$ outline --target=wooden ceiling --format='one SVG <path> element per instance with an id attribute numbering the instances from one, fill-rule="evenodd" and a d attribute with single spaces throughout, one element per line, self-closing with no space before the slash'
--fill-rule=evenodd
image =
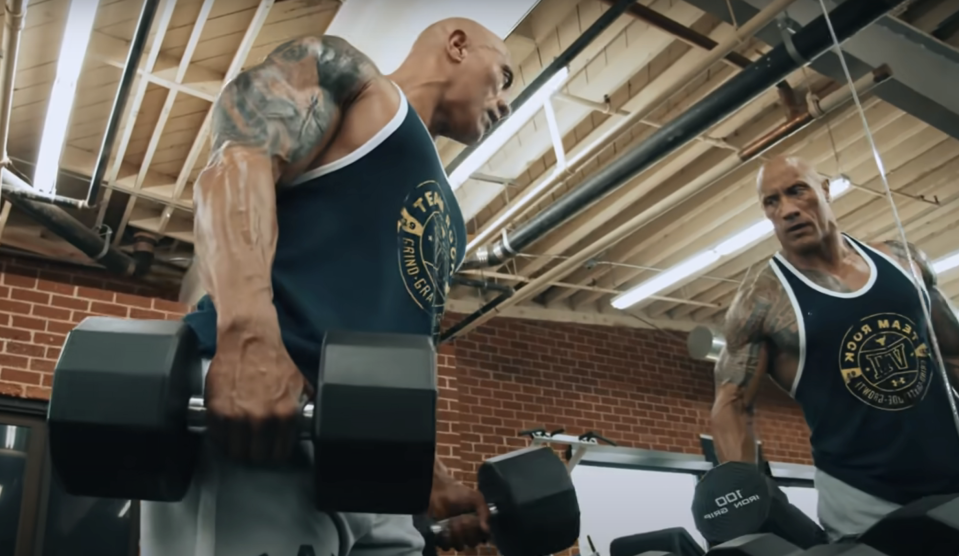
<path id="1" fill-rule="evenodd" d="M 504 314 L 591 323 L 680 329 L 720 320 L 746 272 L 776 251 L 775 239 L 768 239 L 624 311 L 610 307 L 612 297 L 685 260 L 762 218 L 755 196 L 754 180 L 759 161 L 746 163 L 712 184 L 696 179 L 784 122 L 789 112 L 775 88 L 543 238 L 524 253 L 498 268 L 471 272 L 471 277 L 513 286 L 525 284 L 574 254 L 587 260 Z M 110 227 L 115 245 L 125 247 L 136 229 L 162 236 L 158 258 L 185 267 L 192 256 L 192 182 L 207 157 L 210 105 L 222 83 L 289 38 L 323 32 L 340 7 L 336 0 L 165 0 L 161 5 L 121 125 L 98 210 L 72 211 L 85 225 Z M 577 155 L 629 114 L 641 109 L 706 54 L 704 50 L 630 15 L 622 16 L 571 63 L 569 79 L 552 102 L 566 158 Z M 909 238 L 936 259 L 959 250 L 955 228 L 959 222 L 959 142 L 870 94 L 861 99 Z M 814 161 L 825 175 L 848 175 L 855 187 L 833 204 L 844 230 L 866 240 L 893 238 L 899 232 L 854 104 L 846 103 L 764 154 L 793 153 Z M 61 166 L 59 194 L 83 197 L 95 162 L 142 0 L 100 0 L 95 32 L 84 65 Z M 29 176 L 36 157 L 69 2 L 65 0 L 30 1 L 18 63 L 9 149 L 15 165 Z M 541 110 L 480 171 L 507 184 L 469 179 L 457 192 L 472 236 L 483 231 L 555 167 L 557 159 L 545 115 Z M 506 40 L 516 62 L 518 84 L 528 83 L 607 9 L 603 0 L 547 0 L 540 3 Z M 514 229 L 741 70 L 733 64 L 719 62 L 690 83 L 646 119 L 607 140 L 600 156 L 579 166 L 508 223 Z M 2 246 L 83 262 L 89 259 L 14 210 L 3 228 Z M 719 43 L 734 34 L 733 27 L 681 0 L 640 0 L 642 4 Z M 954 0 L 917 1 L 901 18 L 927 32 L 959 10 Z M 805 69 L 787 79 L 800 99 L 809 91 L 822 97 L 845 86 Z M 624 222 L 646 213 L 643 226 L 601 252 L 585 253 L 584 249 Z M 488 300 L 490 293 L 463 285 L 454 289 L 453 311 L 470 311 Z M 770 48 L 754 38 L 743 42 L 735 52 L 754 61 Z M 942 276 L 943 289 L 953 300 L 959 298 L 959 270 Z M 463 147 L 441 139 L 437 145 L 445 162 L 451 162 Z M 689 190 L 681 199 L 670 199 L 667 192 Z M 950 45 L 959 39 L 950 34 L 941 38 Z"/>

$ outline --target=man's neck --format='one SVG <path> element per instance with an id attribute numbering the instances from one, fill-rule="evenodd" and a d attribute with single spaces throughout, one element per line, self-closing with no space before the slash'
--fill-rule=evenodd
<path id="1" fill-rule="evenodd" d="M 392 74 L 387 77 L 398 85 L 403 92 L 411 106 L 425 124 L 434 139 L 442 133 L 443 119 L 438 109 L 445 84 L 437 80 L 432 80 L 425 76 L 430 75 L 420 69 L 413 71 L 404 64 Z"/>
<path id="2" fill-rule="evenodd" d="M 847 259 L 850 251 L 844 237 L 838 229 L 832 228 L 815 250 L 801 253 L 783 253 L 787 260 L 797 268 L 814 269 L 826 271 L 837 271 Z"/>

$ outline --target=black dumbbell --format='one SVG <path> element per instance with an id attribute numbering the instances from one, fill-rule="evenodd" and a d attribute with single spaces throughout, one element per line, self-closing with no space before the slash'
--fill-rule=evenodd
<path id="1" fill-rule="evenodd" d="M 190 485 L 201 445 L 204 420 L 202 364 L 193 330 L 182 322 L 89 317 L 69 333 L 56 367 L 48 414 L 50 453 L 55 472 L 67 493 L 80 496 L 159 501 L 181 501 Z M 323 511 L 411 514 L 427 511 L 435 456 L 437 387 L 433 343 L 428 336 L 331 332 L 324 338 L 314 404 L 307 404 L 301 417 L 301 434 L 313 442 L 316 506 Z"/>
<path id="2" fill-rule="evenodd" d="M 742 536 L 713 547 L 707 552 L 707 556 L 794 556 L 802 549 L 775 535 L 768 533 L 761 533 Z"/>
<path id="3" fill-rule="evenodd" d="M 788 502 L 788 498 L 771 477 L 765 475 L 757 465 L 743 462 L 727 462 L 709 470 L 696 486 L 692 507 L 694 521 L 701 534 L 713 546 L 747 535 L 761 533 L 771 533 L 803 549 L 827 543 L 827 537 L 821 527 L 798 508 Z"/>
<path id="4" fill-rule="evenodd" d="M 624 536 L 616 538 L 611 541 L 609 548 L 609 556 L 702 556 L 704 550 L 685 528 L 676 527 Z"/>
<path id="5" fill-rule="evenodd" d="M 959 553 L 959 493 L 926 497 L 893 511 L 871 527 L 857 539 L 857 542 L 870 546 L 881 552 L 890 556 L 953 556 Z"/>
<path id="6" fill-rule="evenodd" d="M 744 536 L 714 547 L 705 556 L 888 556 L 883 553 L 869 546 L 856 543 L 844 542 L 833 544 L 823 544 L 804 550 L 772 534 L 765 533 Z"/>
<path id="7" fill-rule="evenodd" d="M 499 552 L 505 556 L 546 556 L 573 546 L 578 539 L 580 528 L 580 511 L 575 488 L 565 465 L 549 448 L 531 447 L 489 459 L 480 466 L 477 477 L 478 487 L 489 504 L 491 537 Z M 458 518 L 454 517 L 431 525 L 425 535 L 428 545 L 446 535 L 450 522 Z"/>

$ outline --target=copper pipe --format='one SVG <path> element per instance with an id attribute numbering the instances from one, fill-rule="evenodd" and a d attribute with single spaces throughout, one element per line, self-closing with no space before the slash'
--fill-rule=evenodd
<path id="1" fill-rule="evenodd" d="M 808 112 L 799 114 L 786 121 L 768 133 L 754 140 L 747 145 L 738 153 L 738 157 L 744 162 L 750 160 L 786 136 L 808 124 L 814 119 L 813 115 Z"/>

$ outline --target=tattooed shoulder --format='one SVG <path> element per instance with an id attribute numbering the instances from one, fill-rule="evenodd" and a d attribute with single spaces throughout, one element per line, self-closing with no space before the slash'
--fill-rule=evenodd
<path id="1" fill-rule="evenodd" d="M 921 250 L 911 243 L 904 243 L 899 240 L 887 240 L 881 244 L 874 246 L 890 255 L 905 268 L 908 269 L 910 256 L 921 274 L 925 285 L 929 287 L 933 287 L 937 285 L 937 276 L 927 255 Z"/>
<path id="2" fill-rule="evenodd" d="M 225 145 L 237 144 L 263 148 L 273 157 L 288 161 L 299 160 L 331 137 L 342 116 L 342 112 L 379 74 L 375 64 L 344 39 L 327 36 L 295 39 L 280 45 L 260 63 L 242 72 L 224 87 L 215 103 L 212 119 L 212 145 L 214 154 Z"/>

